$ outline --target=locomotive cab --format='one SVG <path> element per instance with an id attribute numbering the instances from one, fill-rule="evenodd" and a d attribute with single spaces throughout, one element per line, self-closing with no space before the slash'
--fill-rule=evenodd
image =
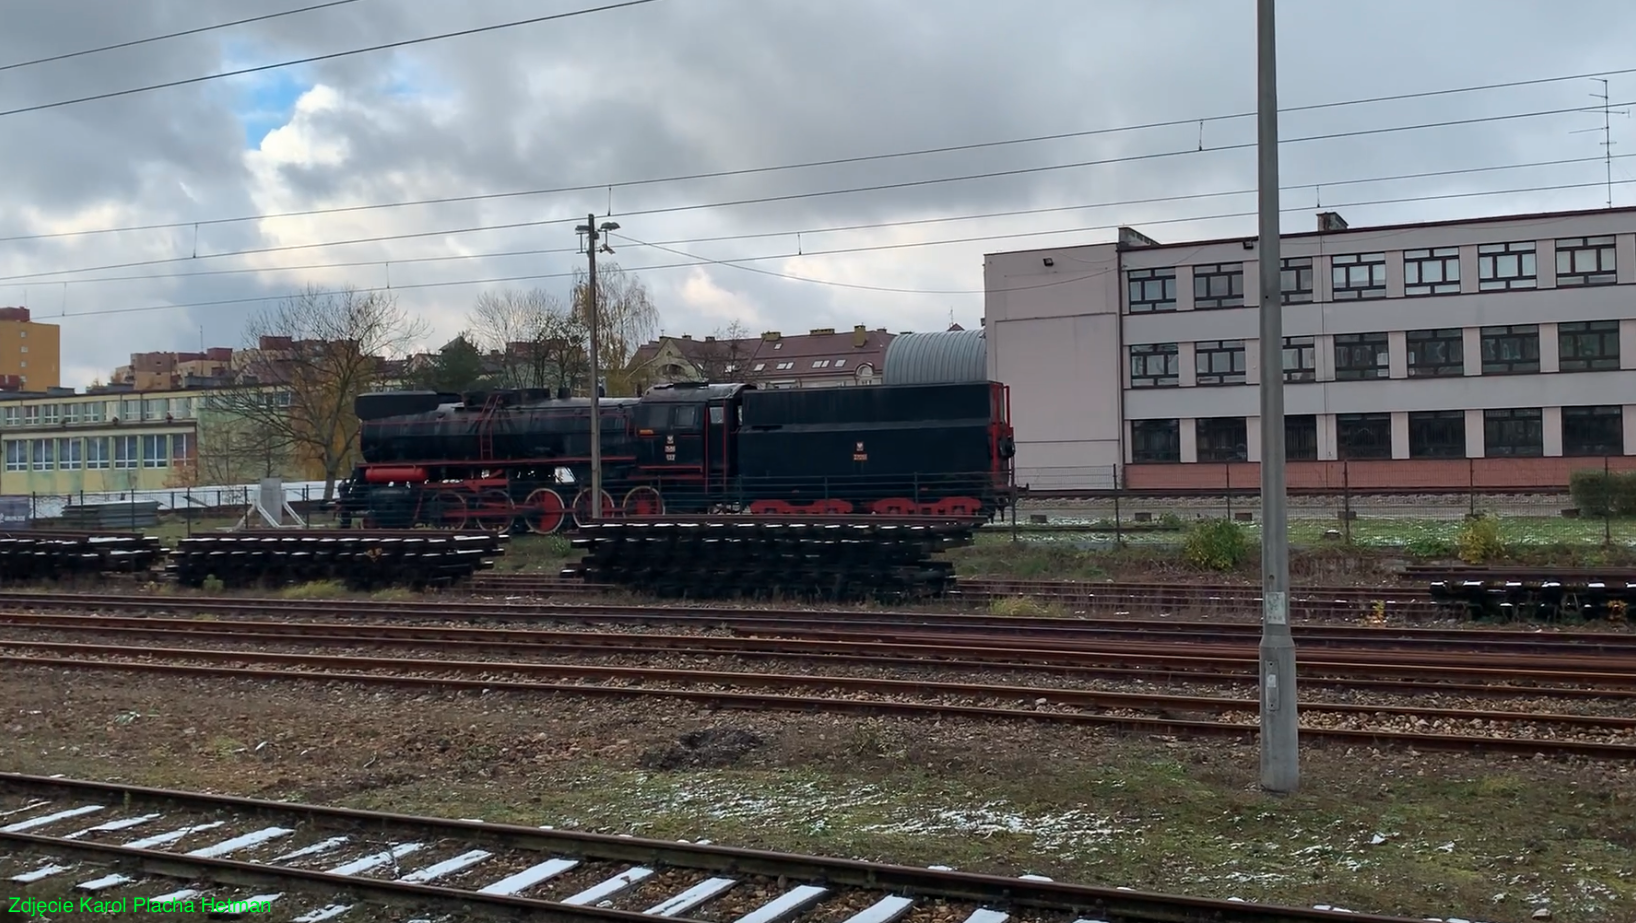
<path id="1" fill-rule="evenodd" d="M 666 496 L 723 489 L 735 474 L 741 397 L 746 385 L 686 382 L 655 386 L 641 398 L 634 414 L 635 457 L 638 470 Z"/>

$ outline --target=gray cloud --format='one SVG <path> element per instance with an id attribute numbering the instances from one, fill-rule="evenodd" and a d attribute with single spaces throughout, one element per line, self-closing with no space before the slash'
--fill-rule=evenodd
<path id="1" fill-rule="evenodd" d="M 0 236 L 207 219 L 345 205 L 625 181 L 1253 111 L 1254 5 L 1173 0 L 1136 5 L 1062 0 L 1007 5 L 899 0 L 665 0 L 647 6 L 302 66 L 287 72 L 300 89 L 322 86 L 334 105 L 279 115 L 261 153 L 250 153 L 243 118 L 279 71 L 10 116 L 0 123 Z M 771 234 L 763 238 L 677 244 L 676 249 L 712 259 L 1131 224 L 1162 240 L 1254 233 L 1254 218 L 1209 218 L 1254 210 L 1253 194 L 824 234 L 820 228 L 1254 188 L 1254 151 L 1217 149 L 1254 140 L 1254 119 L 1209 122 L 1198 124 L 910 158 L 613 189 L 612 211 L 630 237 L 650 241 Z M 198 254 L 554 219 L 568 223 L 194 261 L 194 228 L 0 242 L 0 277 L 180 256 L 185 262 L 75 276 L 77 282 L 0 280 L 0 300 L 63 316 L 66 383 L 82 385 L 137 350 L 190 348 L 205 340 L 237 345 L 252 304 L 122 313 L 134 308 L 268 297 L 316 284 L 393 285 L 402 302 L 452 335 L 482 286 L 440 283 L 571 272 L 584 261 L 574 252 L 416 263 L 417 257 L 575 248 L 574 219 L 610 207 L 604 190 L 199 227 Z M 1395 0 L 1357 11 L 1328 4 L 1281 4 L 1281 104 L 1289 106 L 1632 66 L 1627 49 L 1636 9 L 1613 0 L 1584 4 L 1570 17 L 1537 3 L 1456 0 L 1431 5 Z M 1342 180 L 1600 155 L 1599 116 L 1585 113 L 1285 145 L 1281 165 L 1286 191 L 1286 228 L 1306 230 L 1319 203 L 1340 206 L 1353 225 L 1603 205 L 1602 188 L 1372 205 L 1377 200 L 1601 181 L 1600 162 L 1373 184 L 1337 185 Z M 428 5 L 368 0 L 335 9 L 0 74 L 0 110 L 577 8 L 567 0 Z M 668 331 L 705 333 L 738 317 L 754 328 L 793 330 L 858 323 L 908 330 L 978 320 L 982 296 L 893 294 L 792 281 L 724 266 L 639 271 L 654 291 Z M 0 64 L 198 26 L 208 9 L 192 2 L 22 0 L 8 6 Z M 978 290 L 983 252 L 1108 239 L 1111 231 L 1086 231 L 748 264 L 765 271 L 891 289 Z M 1287 114 L 1280 122 L 1284 138 L 1597 104 L 1582 81 Z M 1184 150 L 1186 155 L 985 180 L 644 216 L 635 211 Z M 688 260 L 616 240 L 617 259 L 631 270 Z M 234 8 L 236 17 L 303 5 L 282 0 Z M 1636 78 L 1613 78 L 1614 101 L 1636 97 Z M 369 265 L 321 271 L 278 268 L 353 262 Z M 1636 178 L 1636 164 L 1616 160 L 1615 180 Z M 565 291 L 566 278 L 514 283 Z M 166 277 L 93 283 L 88 278 L 144 274 Z M 1616 205 L 1636 201 L 1629 187 L 1614 187 Z"/>

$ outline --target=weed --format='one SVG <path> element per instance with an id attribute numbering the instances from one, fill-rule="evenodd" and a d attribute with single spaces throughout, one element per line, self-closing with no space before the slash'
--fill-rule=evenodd
<path id="1" fill-rule="evenodd" d="M 204 592 L 211 593 L 221 593 L 225 588 L 225 583 L 213 574 L 207 576 L 202 582 L 202 588 Z"/>
<path id="2" fill-rule="evenodd" d="M 1187 560 L 1196 566 L 1218 571 L 1228 571 L 1236 569 L 1250 554 L 1251 544 L 1243 527 L 1228 519 L 1206 519 L 1189 529 L 1184 539 L 1183 551 Z"/>
<path id="3" fill-rule="evenodd" d="M 992 614 L 1011 617 L 1063 617 L 1066 613 L 1061 604 L 1053 601 L 1044 601 L 1020 596 L 1018 597 L 1000 597 L 991 601 L 989 609 Z"/>
<path id="4" fill-rule="evenodd" d="M 347 592 L 345 586 L 341 582 L 332 580 L 310 582 L 286 588 L 279 594 L 285 599 L 324 599 L 335 598 L 343 595 Z"/>
<path id="5" fill-rule="evenodd" d="M 1489 514 L 1484 514 L 1470 520 L 1461 528 L 1455 543 L 1459 558 L 1467 564 L 1481 564 L 1506 555 L 1506 548 L 1499 519 Z"/>

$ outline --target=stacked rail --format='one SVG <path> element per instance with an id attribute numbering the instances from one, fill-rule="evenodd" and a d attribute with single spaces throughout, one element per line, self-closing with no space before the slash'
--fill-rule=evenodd
<path id="1" fill-rule="evenodd" d="M 1428 580 L 1432 599 L 1441 609 L 1454 609 L 1467 618 L 1507 621 L 1607 620 L 1613 622 L 1626 622 L 1631 605 L 1636 603 L 1636 572 L 1548 567 L 1507 567 L 1503 568 L 1412 566 L 1405 569 L 1406 575 Z"/>
<path id="2" fill-rule="evenodd" d="M 30 530 L 0 532 L 0 581 L 15 582 L 58 581 L 97 577 L 109 573 L 137 573 L 151 569 L 164 553 L 158 539 L 137 533 L 108 533 Z"/>
<path id="3" fill-rule="evenodd" d="M 171 554 L 170 572 L 183 586 L 200 587 L 213 578 L 225 587 L 279 586 L 294 583 L 337 581 L 354 590 L 370 590 L 390 586 L 405 586 L 416 589 L 454 584 L 490 567 L 506 549 L 507 537 L 486 532 L 465 533 L 424 530 L 382 531 L 338 530 L 304 530 L 299 532 L 255 531 L 193 536 L 182 540 Z"/>
<path id="4" fill-rule="evenodd" d="M 971 543 L 977 523 L 971 521 L 881 517 L 794 517 L 766 516 L 734 521 L 679 517 L 663 519 L 590 522 L 574 544 L 588 551 L 583 560 L 563 570 L 561 576 L 648 592 L 667 598 L 791 597 L 836 600 L 872 599 L 894 601 L 943 597 L 954 587 L 953 563 L 933 557 L 941 551 Z"/>

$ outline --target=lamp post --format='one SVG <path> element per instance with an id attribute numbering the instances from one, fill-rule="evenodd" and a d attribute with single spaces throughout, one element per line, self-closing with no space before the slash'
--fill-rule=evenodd
<path id="1" fill-rule="evenodd" d="M 1271 792 L 1292 793 L 1298 787 L 1298 728 L 1294 646 L 1288 619 L 1288 547 L 1285 466 L 1286 457 L 1282 335 L 1282 309 L 1274 0 L 1257 0 L 1258 156 L 1260 319 L 1261 355 L 1280 357 L 1276 363 L 1263 362 L 1260 384 L 1263 614 L 1263 627 L 1260 645 L 1260 746 L 1262 787 Z"/>
<path id="2" fill-rule="evenodd" d="M 590 516 L 593 521 L 601 520 L 602 473 L 601 458 L 599 330 L 598 294 L 596 260 L 598 241 L 603 233 L 615 231 L 621 226 L 616 222 L 605 222 L 598 226 L 595 222 L 594 214 L 590 214 L 586 224 L 577 227 L 576 231 L 586 235 L 589 264 L 588 286 L 586 296 L 586 317 L 589 333 L 590 368 L 590 397 L 591 507 Z M 606 252 L 613 253 L 612 249 L 604 244 Z"/>

